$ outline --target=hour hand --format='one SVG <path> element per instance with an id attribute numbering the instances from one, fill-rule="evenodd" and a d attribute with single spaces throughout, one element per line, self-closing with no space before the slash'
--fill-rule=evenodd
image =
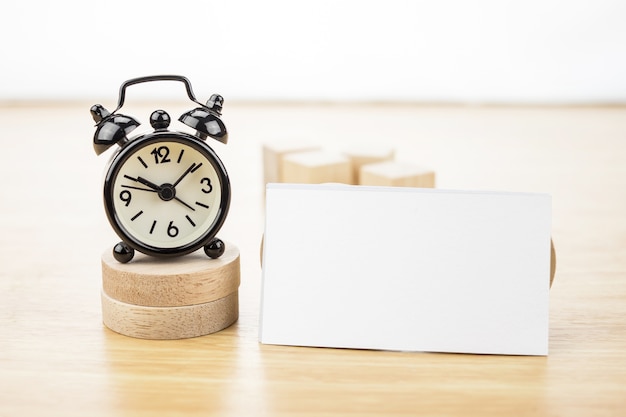
<path id="1" fill-rule="evenodd" d="M 155 184 L 148 180 L 144 178 L 139 176 L 140 177 L 135 178 L 128 175 L 124 175 L 124 178 L 128 179 L 135 182 L 138 182 L 149 187 L 150 188 L 155 191 L 161 191 L 162 187 Z M 126 188 L 130 188 L 132 187 L 128 187 Z"/>
<path id="2" fill-rule="evenodd" d="M 162 187 L 155 184 L 148 180 L 140 176 L 135 179 L 134 180 L 142 184 L 147 186 L 152 189 L 156 191 L 160 191 Z M 134 179 L 132 178 L 128 177 L 130 178 L 128 179 Z"/>

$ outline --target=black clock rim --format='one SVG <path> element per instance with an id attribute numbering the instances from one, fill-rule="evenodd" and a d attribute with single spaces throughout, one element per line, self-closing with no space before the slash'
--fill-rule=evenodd
<path id="1" fill-rule="evenodd" d="M 210 242 L 223 226 L 229 210 L 231 196 L 230 183 L 227 172 L 221 160 L 210 146 L 200 139 L 184 132 L 160 131 L 139 136 L 126 143 L 113 157 L 104 177 L 103 197 L 106 215 L 111 226 L 120 239 L 134 249 L 147 255 L 159 257 L 181 256 L 196 251 Z M 222 192 L 217 216 L 205 233 L 197 239 L 187 244 L 181 246 L 164 248 L 146 244 L 137 239 L 124 228 L 118 218 L 113 202 L 113 184 L 122 165 L 127 160 L 134 154 L 136 150 L 152 144 L 166 141 L 189 145 L 207 156 L 218 176 Z"/>

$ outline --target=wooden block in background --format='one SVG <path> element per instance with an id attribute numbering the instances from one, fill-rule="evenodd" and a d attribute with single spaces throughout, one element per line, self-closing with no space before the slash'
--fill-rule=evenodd
<path id="1" fill-rule="evenodd" d="M 319 149 L 319 147 L 311 145 L 299 143 L 292 141 L 277 141 L 276 143 L 263 144 L 263 158 L 264 180 L 264 184 L 285 182 L 282 177 L 282 158 L 286 155 L 297 152 L 310 151 Z"/>
<path id="2" fill-rule="evenodd" d="M 375 163 L 393 160 L 395 152 L 394 149 L 386 147 L 362 146 L 363 147 L 353 148 L 343 150 L 342 154 L 351 160 L 352 167 L 353 185 L 357 185 L 361 183 L 360 178 L 360 170 L 362 166 Z"/>
<path id="3" fill-rule="evenodd" d="M 383 186 L 408 187 L 435 188 L 435 172 L 431 170 L 425 169 L 411 164 L 400 162 L 390 161 L 361 166 L 360 174 L 360 185 Z"/>
<path id="4" fill-rule="evenodd" d="M 349 159 L 339 154 L 330 152 L 320 151 L 308 151 L 304 152 L 293 153 L 286 155 L 282 158 L 282 182 L 292 183 L 318 184 L 323 183 L 335 183 L 352 184 L 352 167 Z"/>
<path id="5" fill-rule="evenodd" d="M 226 251 L 219 259 L 210 259 L 201 251 L 177 258 L 157 258 L 138 253 L 131 263 L 122 264 L 115 260 L 110 249 L 101 254 L 103 290 L 110 297 L 122 302 L 141 306 L 162 307 L 185 306 L 210 302 L 224 297 L 238 290 L 240 282 L 240 255 L 238 247 L 225 241 Z"/>
<path id="6" fill-rule="evenodd" d="M 112 298 L 103 291 L 101 295 L 104 324 L 110 329 L 118 333 L 135 338 L 165 340 L 179 339 L 203 336 L 223 330 L 233 324 L 238 318 L 238 295 L 237 291 L 223 298 L 207 303 L 178 307 L 155 307 L 139 306 L 122 302 Z"/>

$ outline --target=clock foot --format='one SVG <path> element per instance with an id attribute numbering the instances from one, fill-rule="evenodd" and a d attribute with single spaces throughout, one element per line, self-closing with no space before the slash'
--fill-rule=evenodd
<path id="1" fill-rule="evenodd" d="M 134 249 L 128 246 L 125 242 L 120 242 L 114 246 L 113 251 L 113 255 L 116 260 L 121 263 L 128 263 L 134 256 Z"/>
<path id="2" fill-rule="evenodd" d="M 204 250 L 206 255 L 212 259 L 216 259 L 220 257 L 225 251 L 225 245 L 223 241 L 218 238 L 213 238 L 208 244 L 204 246 Z"/>

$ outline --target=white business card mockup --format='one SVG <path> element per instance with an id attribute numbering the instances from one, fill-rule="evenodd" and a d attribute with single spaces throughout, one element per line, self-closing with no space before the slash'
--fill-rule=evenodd
<path id="1" fill-rule="evenodd" d="M 542 194 L 457 191 L 429 189 L 352 186 L 338 185 L 268 184 L 266 192 L 266 220 L 264 241 L 262 294 L 259 340 L 266 344 L 387 350 L 526 355 L 547 355 L 550 265 L 551 196 Z"/>

